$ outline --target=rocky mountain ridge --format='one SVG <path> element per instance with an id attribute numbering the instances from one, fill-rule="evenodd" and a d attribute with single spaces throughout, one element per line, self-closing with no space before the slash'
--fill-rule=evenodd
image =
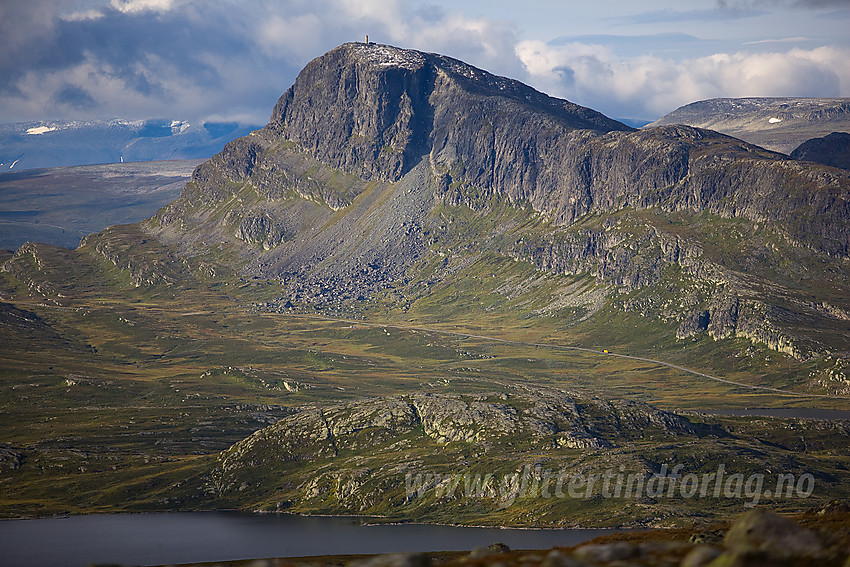
<path id="1" fill-rule="evenodd" d="M 753 285 L 753 278 L 774 278 L 755 266 L 730 269 L 727 258 L 708 258 L 700 236 L 671 233 L 669 224 L 634 219 L 627 231 L 621 221 L 606 221 L 602 227 L 578 228 L 578 220 L 627 211 L 658 210 L 664 213 L 748 220 L 753 231 L 765 226 L 771 233 L 756 240 L 780 239 L 783 255 L 821 254 L 831 258 L 846 258 L 850 249 L 850 174 L 800 163 L 715 132 L 680 125 L 635 131 L 590 111 L 444 57 L 377 45 L 347 44 L 310 63 L 276 106 L 269 126 L 235 142 L 197 170 L 183 197 L 163 213 L 151 234 L 192 251 L 192 234 L 218 234 L 225 240 L 258 243 L 251 251 L 239 250 L 233 270 L 287 281 L 288 291 L 277 305 L 342 303 L 370 297 L 391 285 L 413 281 L 405 275 L 414 264 L 433 258 L 433 245 L 446 239 L 453 229 L 430 213 L 443 203 L 450 208 L 466 207 L 485 216 L 496 200 L 531 209 L 543 221 L 552 223 L 546 237 L 499 238 L 514 229 L 496 225 L 478 246 L 532 264 L 545 273 L 566 274 L 593 273 L 599 282 L 629 292 L 658 284 L 667 268 L 675 265 L 718 290 L 679 302 L 700 304 L 695 311 L 676 309 L 663 317 L 676 319 L 680 339 L 708 330 L 716 338 L 743 336 L 800 356 L 814 346 L 795 346 L 776 320 L 783 316 Z M 208 210 L 229 206 L 223 221 L 207 222 Z M 226 203 L 253 201 L 258 205 L 234 207 Z M 774 250 L 757 250 L 756 256 L 776 254 Z M 326 226 L 315 234 L 310 226 Z"/>
<path id="2" fill-rule="evenodd" d="M 227 164 L 221 171 L 236 182 L 248 180 L 264 150 L 277 140 L 286 139 L 328 166 L 345 170 L 364 178 L 397 181 L 426 154 L 439 196 L 454 204 L 474 205 L 482 193 L 500 195 L 514 203 L 526 203 L 561 224 L 570 224 L 588 213 L 610 212 L 627 207 L 704 211 L 723 216 L 792 224 L 803 208 L 817 210 L 793 236 L 803 242 L 811 231 L 819 243 L 827 239 L 842 243 L 833 253 L 848 255 L 848 235 L 835 232 L 849 215 L 846 202 L 850 176 L 804 167 L 718 133 L 679 126 L 639 132 L 587 109 L 543 95 L 518 82 L 502 79 L 445 57 L 371 44 L 346 44 L 311 62 L 275 107 L 271 121 L 261 134 L 223 151 Z M 783 206 L 789 200 L 788 187 L 810 186 L 814 191 L 796 192 L 792 210 Z"/>

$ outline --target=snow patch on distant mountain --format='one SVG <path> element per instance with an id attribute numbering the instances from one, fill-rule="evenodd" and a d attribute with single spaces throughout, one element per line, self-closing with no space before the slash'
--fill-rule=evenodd
<path id="1" fill-rule="evenodd" d="M 172 120 L 171 125 L 171 129 L 172 135 L 177 135 L 183 132 L 188 129 L 192 125 L 188 122 L 179 120 Z"/>
<path id="2" fill-rule="evenodd" d="M 26 134 L 31 135 L 40 135 L 49 132 L 57 130 L 57 128 L 55 127 L 40 126 L 38 127 L 29 128 L 26 132 Z"/>

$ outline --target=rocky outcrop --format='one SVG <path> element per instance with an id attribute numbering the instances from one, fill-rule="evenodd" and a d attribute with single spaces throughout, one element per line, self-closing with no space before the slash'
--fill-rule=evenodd
<path id="1" fill-rule="evenodd" d="M 4 443 L 5 444 L 0 444 L 0 472 L 6 472 L 19 469 L 23 463 L 24 457 L 23 453 L 16 449 L 12 446 Z"/>
<path id="2" fill-rule="evenodd" d="M 775 559 L 784 559 L 810 557 L 817 557 L 824 551 L 822 542 L 813 531 L 801 528 L 792 521 L 769 511 L 758 509 L 749 512 L 737 520 L 725 536 L 724 545 L 732 555 L 759 553 Z"/>
<path id="3" fill-rule="evenodd" d="M 682 320 L 677 330 L 676 335 L 677 339 L 684 339 L 706 331 L 711 320 L 709 310 L 702 310 L 693 313 Z"/>
<path id="4" fill-rule="evenodd" d="M 696 431 L 686 418 L 637 402 L 591 398 L 554 390 L 540 390 L 507 394 L 497 394 L 474 396 L 420 394 L 375 398 L 327 407 L 309 407 L 253 434 L 222 453 L 208 488 L 215 494 L 225 493 L 241 485 L 238 481 L 246 472 L 260 467 L 272 472 L 302 462 L 312 462 L 337 457 L 343 452 L 367 452 L 415 436 L 422 436 L 436 446 L 457 443 L 485 446 L 514 442 L 517 438 L 541 447 L 592 450 L 617 445 L 625 438 L 651 430 L 670 436 L 693 435 Z"/>
<path id="5" fill-rule="evenodd" d="M 264 148 L 253 136 L 249 135 L 226 144 L 223 150 L 196 168 L 191 178 L 193 183 L 198 186 L 203 187 L 203 191 L 191 194 L 207 204 L 214 204 L 222 201 L 231 195 L 234 185 L 244 182 L 250 177 L 257 162 Z"/>
<path id="6" fill-rule="evenodd" d="M 279 245 L 286 236 L 286 231 L 281 222 L 266 212 L 260 211 L 230 211 L 226 217 L 226 221 L 236 224 L 234 236 L 244 242 L 258 245 L 265 250 L 269 250 Z"/>
<path id="7" fill-rule="evenodd" d="M 601 227 L 592 229 L 582 228 L 557 232 L 541 237 L 525 236 L 517 240 L 507 251 L 512 258 L 533 264 L 538 270 L 569 275 L 590 274 L 600 282 L 614 287 L 625 293 L 655 284 L 660 280 L 663 268 L 672 264 L 688 266 L 698 262 L 702 252 L 701 247 L 694 242 L 645 226 L 624 230 L 615 219 L 603 221 Z"/>
<path id="8" fill-rule="evenodd" d="M 426 435 L 441 443 L 460 441 L 469 442 L 477 442 L 502 437 L 516 431 L 520 422 L 517 410 L 513 407 L 502 404 L 475 400 L 467 401 L 460 398 L 425 395 L 413 397 L 413 405 L 419 416 Z"/>

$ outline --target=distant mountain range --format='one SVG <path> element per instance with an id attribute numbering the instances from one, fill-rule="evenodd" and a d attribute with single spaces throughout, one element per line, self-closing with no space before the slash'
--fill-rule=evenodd
<path id="1" fill-rule="evenodd" d="M 695 102 L 681 107 L 647 126 L 652 127 L 677 124 L 709 129 L 729 135 L 774 151 L 789 154 L 804 142 L 810 139 L 825 136 L 833 132 L 850 132 L 850 98 L 813 98 L 783 97 L 779 98 L 756 97 L 752 98 L 719 98 Z"/>
<path id="2" fill-rule="evenodd" d="M 0 172 L 26 169 L 142 161 L 209 158 L 220 150 L 231 140 L 245 135 L 259 126 L 241 125 L 235 122 L 211 122 L 195 124 L 180 120 L 116 120 L 68 122 L 55 121 L 0 124 Z"/>

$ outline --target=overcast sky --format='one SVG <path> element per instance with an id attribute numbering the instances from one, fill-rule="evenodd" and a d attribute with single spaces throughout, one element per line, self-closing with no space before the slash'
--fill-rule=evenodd
<path id="1" fill-rule="evenodd" d="M 588 106 L 617 118 L 654 119 L 690 101 L 723 96 L 850 96 L 850 0 L 580 0 L 0 0 L 0 122 L 71 119 L 162 118 L 196 121 L 229 120 L 264 125 L 275 102 L 308 61 L 344 42 L 361 40 L 366 33 L 376 42 L 448 54 L 501 75 L 519 79 L 545 92 Z"/>

